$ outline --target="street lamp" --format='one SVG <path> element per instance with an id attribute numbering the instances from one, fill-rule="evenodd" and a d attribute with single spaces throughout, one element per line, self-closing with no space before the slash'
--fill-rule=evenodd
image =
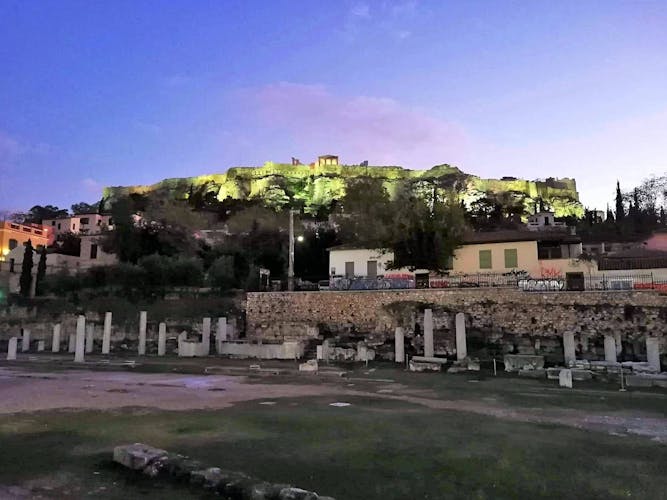
<path id="1" fill-rule="evenodd" d="M 289 248 L 288 271 L 288 291 L 294 291 L 294 213 L 298 211 L 290 208 L 289 215 Z"/>

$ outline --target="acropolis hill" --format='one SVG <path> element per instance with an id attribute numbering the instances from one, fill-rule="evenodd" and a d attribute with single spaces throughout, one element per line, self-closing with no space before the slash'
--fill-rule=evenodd
<path id="1" fill-rule="evenodd" d="M 568 178 L 550 178 L 532 181 L 508 177 L 500 179 L 485 179 L 463 172 L 456 167 L 445 164 L 426 170 L 411 170 L 396 166 L 341 165 L 336 156 L 322 156 L 315 162 L 305 166 L 295 159 L 291 164 L 268 162 L 260 167 L 231 167 L 226 173 L 205 175 L 193 177 L 166 179 L 149 186 L 124 186 L 108 187 L 104 189 L 104 197 L 112 200 L 124 195 L 160 192 L 175 198 L 187 198 L 194 190 L 215 197 L 220 201 L 227 199 L 249 200 L 259 198 L 278 206 L 290 200 L 303 200 L 306 212 L 313 212 L 344 196 L 347 184 L 354 179 L 366 177 L 381 179 L 388 192 L 393 196 L 398 186 L 403 185 L 417 192 L 423 190 L 456 188 L 467 205 L 483 197 L 498 199 L 503 204 L 510 202 L 523 205 L 528 213 L 534 212 L 536 201 L 541 200 L 559 216 L 582 216 L 583 208 L 579 201 L 575 180 Z"/>

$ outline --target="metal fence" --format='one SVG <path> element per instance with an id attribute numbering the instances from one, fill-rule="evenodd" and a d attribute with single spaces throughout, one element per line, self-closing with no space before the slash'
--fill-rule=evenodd
<path id="1" fill-rule="evenodd" d="M 600 273 L 598 274 L 585 276 L 586 290 L 654 290 L 667 291 L 667 279 L 661 277 L 657 277 L 652 273 L 638 273 L 616 274 Z"/>
<path id="2" fill-rule="evenodd" d="M 667 274 L 659 278 L 652 273 L 636 273 L 616 274 L 600 273 L 592 275 L 585 275 L 577 280 L 564 277 L 532 277 L 526 273 L 517 273 L 511 272 L 502 274 L 484 273 L 430 277 L 426 279 L 405 276 L 397 277 L 386 277 L 382 276 L 375 278 L 357 277 L 353 278 L 335 277 L 330 279 L 328 289 L 341 291 L 350 290 L 378 290 L 423 288 L 440 289 L 484 288 L 507 288 L 520 289 L 526 291 L 549 291 L 584 290 L 597 291 L 650 290 L 667 291 Z"/>

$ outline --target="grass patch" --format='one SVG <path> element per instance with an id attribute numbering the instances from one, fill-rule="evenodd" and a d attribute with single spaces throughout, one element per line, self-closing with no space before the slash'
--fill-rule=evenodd
<path id="1" fill-rule="evenodd" d="M 47 474 L 71 474 L 70 497 L 91 493 L 102 498 L 201 498 L 200 494 L 179 486 L 163 485 L 119 470 L 108 462 L 113 445 L 138 441 L 190 455 L 208 464 L 243 471 L 269 481 L 287 482 L 341 499 L 538 498 L 665 498 L 667 447 L 642 438 L 622 437 L 558 426 L 522 423 L 463 413 L 438 411 L 397 401 L 366 398 L 319 397 L 315 398 L 279 399 L 270 407 L 250 401 L 225 410 L 175 412 L 122 410 L 106 412 L 50 412 L 0 416 L 0 484 L 21 484 Z M 339 409 L 328 405 L 339 399 L 353 404 Z M 61 486 L 59 498 L 67 496 Z M 75 482 L 82 490 L 72 490 Z"/>

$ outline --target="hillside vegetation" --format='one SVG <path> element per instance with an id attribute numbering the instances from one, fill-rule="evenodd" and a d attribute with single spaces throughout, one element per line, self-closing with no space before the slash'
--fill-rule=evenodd
<path id="1" fill-rule="evenodd" d="M 245 200 L 261 200 L 268 206 L 278 209 L 293 206 L 302 207 L 307 214 L 329 209 L 345 195 L 348 185 L 356 179 L 363 178 L 381 179 L 390 196 L 394 197 L 400 188 L 406 188 L 416 194 L 455 190 L 468 208 L 480 201 L 492 199 L 502 205 L 515 207 L 525 214 L 534 212 L 537 206 L 547 207 L 554 211 L 558 217 L 582 217 L 583 211 L 573 179 L 550 179 L 533 181 L 507 177 L 500 179 L 484 179 L 466 173 L 455 167 L 444 164 L 425 170 L 411 170 L 396 166 L 331 165 L 327 166 L 281 164 L 268 162 L 262 167 L 233 167 L 223 174 L 213 174 L 194 177 L 166 179 L 150 186 L 121 186 L 104 188 L 104 198 L 112 201 L 128 195 L 162 192 L 174 199 L 200 198 L 205 205 L 206 201 Z"/>

